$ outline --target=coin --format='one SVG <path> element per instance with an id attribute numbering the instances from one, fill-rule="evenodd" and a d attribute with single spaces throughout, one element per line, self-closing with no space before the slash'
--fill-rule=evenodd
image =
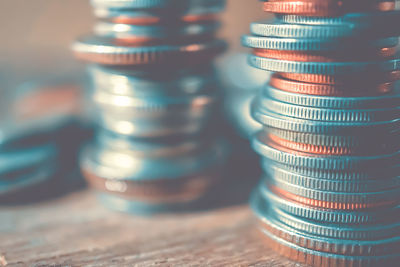
<path id="1" fill-rule="evenodd" d="M 354 240 L 331 238 L 317 236 L 298 231 L 280 222 L 275 218 L 271 216 L 262 216 L 269 210 L 256 203 L 253 205 L 256 215 L 260 220 L 260 227 L 263 232 L 267 231 L 288 242 L 315 251 L 338 254 L 336 255 L 359 256 L 376 256 L 388 254 L 396 254 L 397 250 L 396 247 L 400 241 L 398 236 L 391 237 L 374 240 Z"/>
<path id="2" fill-rule="evenodd" d="M 268 128 L 264 131 L 266 138 L 284 148 L 311 154 L 326 155 L 373 155 L 396 152 L 400 149 L 400 146 L 395 144 L 399 133 L 391 133 L 383 134 L 380 136 L 384 141 L 377 143 L 374 142 L 380 135 L 375 135 L 359 137 L 357 134 L 351 135 L 335 136 L 335 135 L 300 133 L 266 127 Z"/>
<path id="3" fill-rule="evenodd" d="M 80 161 L 82 172 L 98 196 L 99 201 L 109 209 L 139 214 L 149 214 L 193 208 L 221 181 L 227 150 L 225 143 L 218 138 L 215 123 L 220 117 L 216 115 L 219 96 L 218 83 L 212 61 L 226 49 L 226 43 L 214 37 L 220 25 L 217 15 L 225 7 L 225 0 L 91 0 L 95 14 L 100 20 L 94 28 L 94 35 L 81 38 L 74 43 L 72 48 L 77 58 L 91 63 L 89 71 L 93 86 L 90 92 L 90 103 L 94 107 L 92 119 L 97 128 L 94 140 L 83 150 Z"/>
<path id="4" fill-rule="evenodd" d="M 198 147 L 194 150 L 182 150 L 177 154 L 154 154 L 155 144 L 150 142 L 150 150 L 139 143 L 136 149 L 124 149 L 117 153 L 115 147 L 106 149 L 101 152 L 88 149 L 83 155 L 81 163 L 83 173 L 90 184 L 96 191 L 119 198 L 132 205 L 136 202 L 146 203 L 148 205 L 165 205 L 177 203 L 190 203 L 201 198 L 214 186 L 220 182 L 223 173 L 222 168 L 226 157 L 224 147 L 219 145 L 215 146 L 208 144 L 206 151 Z M 172 153 L 177 153 L 173 146 L 164 144 L 164 149 L 169 149 Z M 132 164 L 143 166 L 140 168 L 132 168 Z M 176 144 L 181 147 L 181 142 Z"/>
<path id="5" fill-rule="evenodd" d="M 89 171 L 83 170 L 85 176 L 92 187 L 97 191 L 119 196 L 126 199 L 152 203 L 185 202 L 193 201 L 203 195 L 220 181 L 222 171 L 215 169 L 185 177 L 178 177 L 175 179 L 160 179 L 156 181 L 138 181 L 126 180 L 108 179 L 101 177 L 99 177 Z"/>
<path id="6" fill-rule="evenodd" d="M 377 82 L 374 84 L 361 82 L 357 84 L 350 82 L 347 84 L 334 81 L 326 83 L 312 83 L 313 79 L 307 79 L 312 75 L 290 74 L 289 73 L 283 74 L 274 73 L 269 82 L 271 86 L 284 91 L 301 94 L 325 96 L 348 97 L 356 97 L 371 96 L 384 94 L 395 91 L 395 82 L 383 82 L 381 83 Z M 283 76 L 293 76 L 296 80 L 285 79 Z M 309 80 L 306 82 L 302 82 L 303 79 L 300 76 L 304 77 L 304 80 Z"/>
<path id="7" fill-rule="evenodd" d="M 137 65 L 160 64 L 171 62 L 183 62 L 190 57 L 191 59 L 196 58 L 204 62 L 207 58 L 211 57 L 211 58 L 225 50 L 225 43 L 218 40 L 200 44 L 194 44 L 179 46 L 168 45 L 141 47 L 136 47 L 122 46 L 115 43 L 112 39 L 90 36 L 77 41 L 73 46 L 73 49 L 77 58 L 87 61 L 107 65 Z"/>
<path id="8" fill-rule="evenodd" d="M 176 23 L 170 26 L 156 25 L 145 26 L 139 25 L 118 24 L 112 23 L 100 22 L 95 26 L 94 31 L 97 36 L 101 36 L 107 38 L 113 38 L 118 44 L 135 45 L 147 45 L 151 44 L 154 45 L 158 43 L 167 43 L 168 41 L 175 43 L 183 39 L 187 42 L 188 41 L 194 42 L 204 40 L 213 36 L 220 26 L 218 22 L 194 23 Z"/>
<path id="9" fill-rule="evenodd" d="M 394 174 L 392 177 L 386 177 L 378 176 L 373 179 L 365 180 L 355 180 L 323 179 L 319 177 L 315 177 L 307 176 L 295 173 L 288 170 L 283 166 L 270 162 L 270 164 L 264 168 L 265 173 L 270 179 L 275 180 L 289 184 L 302 186 L 302 187 L 314 190 L 319 190 L 331 192 L 362 193 L 383 191 L 400 186 L 400 178 Z"/>
<path id="10" fill-rule="evenodd" d="M 367 46 L 362 44 L 366 41 L 362 39 L 357 40 L 347 39 L 349 40 L 336 38 L 331 39 L 303 38 L 292 38 L 270 37 L 248 35 L 244 35 L 241 39 L 243 45 L 250 48 L 261 49 L 279 50 L 300 51 L 339 51 L 356 52 L 361 47 L 365 49 L 370 48 L 379 48 L 392 47 L 396 46 L 399 42 L 398 38 L 393 37 L 383 38 L 367 42 Z"/>
<path id="11" fill-rule="evenodd" d="M 27 190 L 37 185 L 48 181 L 56 175 L 57 171 L 55 162 L 50 161 L 45 163 L 47 164 L 43 164 L 30 169 L 29 172 L 23 173 L 18 174 L 20 175 L 14 175 L 11 180 L 9 175 L 5 180 L 3 176 L 0 179 L 0 199 L 8 198 L 12 197 L 16 193 L 22 191 Z"/>
<path id="12" fill-rule="evenodd" d="M 261 187 L 256 189 L 251 198 L 251 204 L 253 211 L 257 214 L 259 209 L 258 204 L 261 207 L 266 207 L 268 203 L 288 213 L 304 219 L 316 221 L 324 223 L 330 223 L 352 225 L 356 224 L 371 225 L 379 223 L 380 224 L 392 223 L 399 220 L 398 211 L 400 206 L 394 207 L 390 207 L 386 209 L 356 210 L 358 211 L 350 210 L 336 210 L 310 206 L 287 199 L 273 193 L 266 187 Z"/>
<path id="13" fill-rule="evenodd" d="M 263 7 L 265 12 L 269 12 L 287 14 L 292 14 L 308 16 L 335 16 L 343 14 L 347 12 L 374 11 L 390 11 L 395 9 L 395 1 L 364 1 L 367 3 L 354 1 L 355 3 L 344 2 L 340 1 L 285 1 L 274 0 L 270 1 L 266 1 Z"/>
<path id="14" fill-rule="evenodd" d="M 376 60 L 393 57 L 397 51 L 397 47 L 392 47 L 375 48 L 359 51 L 355 51 L 349 55 L 348 52 L 340 53 L 313 52 L 293 51 L 265 49 L 254 49 L 253 52 L 254 55 L 267 58 L 277 59 L 291 61 L 301 61 L 305 62 L 309 61 L 314 62 L 333 62 L 337 61 L 341 62 L 344 60 L 352 60 L 356 61 L 363 60 Z"/>
<path id="15" fill-rule="evenodd" d="M 101 5 L 97 5 L 94 1 L 94 12 L 97 17 L 103 20 L 110 21 L 114 23 L 137 25 L 148 25 L 173 22 L 181 21 L 182 22 L 191 22 L 210 21 L 217 20 L 217 13 L 220 13 L 225 8 L 225 0 L 217 0 L 213 1 L 187 1 L 188 5 L 186 6 L 182 5 L 173 9 L 169 8 L 168 11 L 158 7 L 154 8 L 135 8 L 126 6 L 126 8 L 114 6 L 111 2 Z"/>
<path id="16" fill-rule="evenodd" d="M 256 56 L 257 55 L 249 55 L 248 61 L 252 66 L 263 70 L 270 71 L 288 73 L 299 73 L 325 75 L 346 75 L 359 74 L 365 72 L 370 72 L 381 73 L 397 71 L 399 70 L 400 60 L 399 58 L 382 61 L 344 62 L 314 62 L 292 61 L 285 61 Z"/>
<path id="17" fill-rule="evenodd" d="M 363 226 L 359 227 L 353 226 L 345 226 L 338 224 L 323 224 L 311 221 L 303 220 L 282 211 L 275 207 L 271 207 L 268 211 L 268 215 L 275 218 L 284 224 L 296 230 L 309 234 L 323 237 L 353 240 L 377 240 L 392 237 L 398 235 L 400 228 L 400 223 L 390 224 L 381 224 L 370 226 Z"/>
<path id="18" fill-rule="evenodd" d="M 395 1 L 316 1 L 264 0 L 264 10 L 274 12 L 277 17 L 273 20 L 253 23 L 250 28 L 251 35 L 242 36 L 242 44 L 252 49 L 248 59 L 249 65 L 262 70 L 273 72 L 270 81 L 255 98 L 251 106 L 252 117 L 263 125 L 262 129 L 252 137 L 252 147 L 261 157 L 264 176 L 251 197 L 251 206 L 258 219 L 262 237 L 270 246 L 281 254 L 294 260 L 314 266 L 367 266 L 383 264 L 393 265 L 399 259 L 397 246 L 400 218 L 394 213 L 399 207 L 398 189 L 399 147 L 397 139 L 400 128 L 399 103 L 396 99 L 399 76 L 397 44 L 399 13 L 395 8 Z"/>
<path id="19" fill-rule="evenodd" d="M 292 80 L 320 84 L 339 84 L 341 85 L 346 84 L 353 87 L 356 83 L 361 81 L 361 85 L 365 84 L 390 83 L 399 80 L 400 76 L 400 71 L 396 70 L 395 71 L 383 72 L 378 72 L 366 71 L 349 75 L 345 74 L 339 75 L 317 74 L 297 73 L 279 73 L 279 75 L 283 77 Z M 383 90 L 381 91 L 385 92 L 388 90 Z"/>
<path id="20" fill-rule="evenodd" d="M 344 97 L 334 96 L 336 97 L 324 96 L 318 96 L 307 94 L 299 94 L 287 92 L 271 86 L 265 86 L 262 91 L 262 94 L 267 97 L 278 101 L 291 104 L 296 105 L 320 108 L 347 109 L 365 109 L 397 107 L 400 97 L 399 90 L 395 89 L 392 93 L 380 96 L 368 96 L 352 97 L 348 96 Z"/>
<path id="21" fill-rule="evenodd" d="M 349 23 L 338 24 L 332 25 L 317 25 L 295 24 L 282 23 L 280 20 L 275 19 L 271 20 L 251 23 L 250 28 L 251 33 L 258 36 L 272 37 L 293 38 L 307 38 L 314 39 L 319 38 L 323 39 L 332 38 L 343 38 L 348 37 L 360 31 L 365 30 L 365 27 Z"/>
<path id="22" fill-rule="evenodd" d="M 268 178 L 266 183 L 270 190 L 278 195 L 293 201 L 310 206 L 329 209 L 350 210 L 369 209 L 374 208 L 396 206 L 400 204 L 400 200 L 395 196 L 398 194 L 399 188 L 395 188 L 376 192 L 351 193 L 345 192 L 334 192 L 311 189 L 281 181 L 275 180 L 272 178 Z"/>

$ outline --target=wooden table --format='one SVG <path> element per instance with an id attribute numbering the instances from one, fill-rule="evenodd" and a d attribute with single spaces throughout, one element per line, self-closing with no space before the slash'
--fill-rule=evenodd
<path id="1" fill-rule="evenodd" d="M 108 211 L 97 203 L 94 195 L 88 190 L 83 190 L 48 201 L 26 205 L 0 208 L 0 266 L 162 266 L 300 266 L 282 258 L 268 248 L 262 241 L 258 232 L 255 228 L 255 222 L 251 212 L 246 203 L 224 206 L 219 208 L 198 212 L 150 217 L 140 217 Z"/>

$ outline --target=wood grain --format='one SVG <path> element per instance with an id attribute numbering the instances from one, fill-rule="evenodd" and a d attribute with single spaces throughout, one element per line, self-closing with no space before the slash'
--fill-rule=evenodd
<path id="1" fill-rule="evenodd" d="M 51 201 L 26 206 L 8 207 L 0 208 L 0 266 L 163 266 L 300 266 L 283 258 L 270 250 L 261 240 L 250 210 L 245 204 L 200 212 L 150 217 L 138 217 L 109 211 L 98 205 L 93 194 L 87 191 L 83 191 Z"/>

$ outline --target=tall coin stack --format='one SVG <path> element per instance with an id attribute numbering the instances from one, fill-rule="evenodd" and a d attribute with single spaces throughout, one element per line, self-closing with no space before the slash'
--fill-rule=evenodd
<path id="1" fill-rule="evenodd" d="M 250 66 L 273 72 L 269 82 L 254 101 L 252 107 L 252 116 L 263 125 L 263 129 L 253 137 L 252 146 L 262 157 L 262 164 L 265 176 L 252 196 L 251 205 L 259 220 L 259 225 L 265 239 L 272 248 L 290 259 L 315 266 L 373 266 L 380 264 L 399 266 L 400 254 L 400 134 L 400 93 L 396 81 L 400 79 L 400 61 L 397 53 L 400 19 L 399 11 L 395 10 L 395 1 L 387 0 L 339 1 L 333 0 L 270 0 L 263 3 L 264 10 L 275 13 L 275 19 L 251 24 L 251 35 L 242 37 L 243 44 L 253 49 L 249 59 Z"/>
<path id="2" fill-rule="evenodd" d="M 214 38 L 220 25 L 216 14 L 224 10 L 225 0 L 91 0 L 95 14 L 99 20 L 94 29 L 94 36 L 88 36 L 80 39 L 72 46 L 77 58 L 93 63 L 89 67 L 89 72 L 94 85 L 91 98 L 96 109 L 95 120 L 99 127 L 95 139 L 83 152 L 81 159 L 81 167 L 88 182 L 97 192 L 100 200 L 105 206 L 118 211 L 147 214 L 185 209 L 198 203 L 219 180 L 225 155 L 224 145 L 217 140 L 211 124 L 218 98 L 218 93 L 212 60 L 225 49 L 226 45 L 223 41 Z"/>

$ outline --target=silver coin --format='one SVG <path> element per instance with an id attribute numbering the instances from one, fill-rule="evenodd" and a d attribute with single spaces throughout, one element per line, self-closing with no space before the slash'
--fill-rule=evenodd
<path id="1" fill-rule="evenodd" d="M 224 160 L 226 153 L 226 148 L 224 144 L 219 142 L 218 144 L 212 143 L 200 150 L 196 151 L 184 151 L 180 154 L 151 156 L 151 152 L 147 152 L 148 157 L 143 152 L 139 152 L 134 150 L 125 150 L 119 151 L 115 150 L 111 150 L 97 146 L 88 146 L 85 150 L 81 158 L 81 165 L 83 169 L 87 169 L 98 176 L 110 179 L 135 180 L 137 181 L 144 180 L 148 181 L 164 179 L 173 179 L 179 177 L 187 176 L 199 172 L 205 168 L 218 165 Z"/>

